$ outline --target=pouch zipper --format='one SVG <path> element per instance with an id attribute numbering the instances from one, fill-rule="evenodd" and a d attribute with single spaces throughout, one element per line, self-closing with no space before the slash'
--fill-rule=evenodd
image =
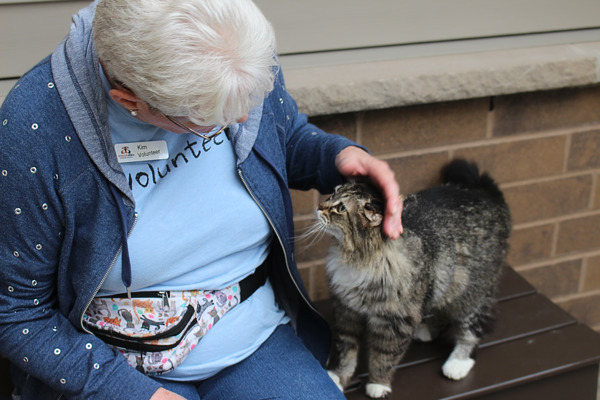
<path id="1" fill-rule="evenodd" d="M 167 310 L 171 309 L 170 308 L 169 302 L 170 292 L 168 291 L 160 291 L 158 292 L 160 296 L 163 300 L 163 308 Z"/>
<path id="2" fill-rule="evenodd" d="M 126 297 L 130 299 L 135 298 L 161 298 L 163 301 L 163 308 L 170 309 L 169 300 L 171 295 L 170 291 L 141 291 L 132 293 L 129 291 L 125 293 L 114 294 L 110 295 L 99 296 L 99 298 L 124 298 Z"/>
<path id="3" fill-rule="evenodd" d="M 176 325 L 169 329 L 161 333 L 155 335 L 144 337 L 133 337 L 109 330 L 104 330 L 97 328 L 90 329 L 95 335 L 104 338 L 112 338 L 115 340 L 121 339 L 130 343 L 142 343 L 146 341 L 150 341 L 162 339 L 169 337 L 178 335 L 187 328 L 194 316 L 195 310 L 192 305 L 188 305 L 185 314 L 181 317 L 181 321 Z M 167 347 L 163 346 L 163 349 L 169 348 L 167 344 Z M 175 345 L 171 346 L 175 348 Z M 128 347 L 124 346 L 119 346 L 122 347 Z"/>
<path id="4" fill-rule="evenodd" d="M 156 352 L 173 349 L 179 345 L 185 338 L 189 331 L 199 324 L 195 317 L 189 324 L 184 326 L 178 334 L 182 335 L 175 343 L 161 345 L 159 344 L 153 344 L 145 343 L 142 340 L 138 341 L 123 339 L 118 338 L 120 337 L 100 334 L 97 336 L 107 344 L 123 348 L 130 351 L 147 352 Z M 148 338 L 146 340 L 160 339 L 156 337 Z"/>

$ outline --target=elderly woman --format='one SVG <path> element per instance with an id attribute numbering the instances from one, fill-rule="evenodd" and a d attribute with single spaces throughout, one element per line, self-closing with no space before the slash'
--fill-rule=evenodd
<path id="1" fill-rule="evenodd" d="M 0 350 L 13 364 L 16 399 L 249 399 L 274 398 L 329 399 L 344 398 L 323 368 L 329 352 L 329 329 L 309 301 L 295 264 L 290 188 L 329 191 L 348 177 L 365 176 L 381 188 L 387 199 L 385 233 L 394 238 L 401 234 L 399 188 L 389 167 L 343 137 L 327 134 L 307 122 L 286 90 L 277 62 L 272 28 L 251 0 L 102 0 L 75 15 L 69 34 L 53 53 L 23 76 L 0 108 L 0 225 L 3 231 L 0 248 L 2 286 L 0 290 Z"/>

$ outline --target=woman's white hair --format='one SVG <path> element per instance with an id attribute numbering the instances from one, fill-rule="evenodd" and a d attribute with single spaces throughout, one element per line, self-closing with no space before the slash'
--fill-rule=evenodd
<path id="1" fill-rule="evenodd" d="M 168 115 L 186 117 L 195 124 L 206 125 L 231 123 L 244 116 L 272 90 L 277 67 L 273 28 L 252 0 L 103 0 L 98 3 L 93 24 L 93 37 L 97 53 L 111 78 L 120 82 L 152 107 Z"/>

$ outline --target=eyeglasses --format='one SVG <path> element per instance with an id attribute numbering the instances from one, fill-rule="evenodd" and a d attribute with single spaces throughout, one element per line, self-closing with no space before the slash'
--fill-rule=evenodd
<path id="1" fill-rule="evenodd" d="M 227 128 L 229 124 L 225 125 L 216 132 L 212 134 L 201 133 L 194 130 L 190 128 L 171 117 L 156 109 L 152 107 L 151 108 L 159 112 L 167 119 L 172 123 L 183 129 L 187 132 L 198 136 L 204 139 L 209 140 L 219 135 Z M 117 85 L 127 90 L 132 93 L 135 93 L 119 80 L 113 79 L 112 82 Z"/>
<path id="2" fill-rule="evenodd" d="M 196 135 L 204 139 L 209 140 L 217 136 L 223 132 L 228 126 L 228 124 L 225 125 L 216 132 L 212 134 L 201 133 L 194 130 L 190 128 L 171 117 L 161 112 L 161 114 L 171 122 L 181 128 L 188 132 Z"/>

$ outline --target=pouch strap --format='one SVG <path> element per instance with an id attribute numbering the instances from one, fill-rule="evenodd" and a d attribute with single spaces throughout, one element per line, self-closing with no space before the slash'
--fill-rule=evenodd
<path id="1" fill-rule="evenodd" d="M 243 279 L 240 283 L 241 293 L 241 297 L 240 301 L 242 302 L 251 296 L 256 290 L 264 285 L 266 281 L 267 275 L 267 267 L 266 265 L 270 257 L 267 257 L 263 263 L 258 267 L 255 270 L 252 274 Z"/>
<path id="2" fill-rule="evenodd" d="M 258 267 L 257 267 L 253 273 L 245 278 L 240 282 L 241 294 L 240 302 L 242 302 L 248 298 L 259 288 L 265 284 L 267 277 L 267 268 L 269 257 L 267 257 L 263 263 Z M 100 298 L 124 298 L 128 297 L 135 298 L 166 298 L 170 297 L 170 291 L 139 291 L 137 292 L 113 294 L 110 295 L 98 296 Z"/>

